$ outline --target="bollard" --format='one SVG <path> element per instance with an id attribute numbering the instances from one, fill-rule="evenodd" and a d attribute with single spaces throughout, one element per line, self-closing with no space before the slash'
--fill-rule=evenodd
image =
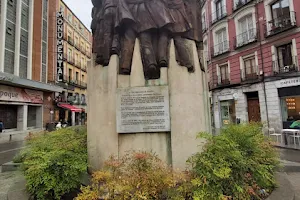
<path id="1" fill-rule="evenodd" d="M 12 134 L 10 134 L 9 139 L 10 142 L 12 139 Z"/>

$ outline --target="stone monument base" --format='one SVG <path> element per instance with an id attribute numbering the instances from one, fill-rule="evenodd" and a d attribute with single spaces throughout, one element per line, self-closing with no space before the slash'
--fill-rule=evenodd
<path id="1" fill-rule="evenodd" d="M 164 161 L 176 168 L 185 169 L 186 165 L 186 160 L 193 154 L 201 150 L 205 141 L 196 140 L 197 133 L 204 131 L 210 131 L 210 116 L 208 94 L 208 87 L 205 73 L 201 71 L 196 46 L 194 41 L 187 41 L 187 45 L 192 49 L 194 59 L 195 73 L 188 73 L 187 68 L 179 65 L 176 61 L 175 54 L 174 41 L 171 42 L 170 53 L 169 68 L 161 68 L 161 78 L 156 80 L 144 80 L 143 67 L 140 52 L 139 41 L 137 40 L 135 46 L 134 54 L 132 64 L 131 76 L 122 75 L 118 75 L 119 58 L 115 55 L 111 57 L 109 66 L 103 67 L 99 65 L 95 66 L 94 59 L 88 69 L 89 78 L 88 83 L 88 147 L 89 163 L 93 170 L 100 169 L 111 155 L 122 156 L 128 151 L 135 150 L 153 151 Z M 123 88 L 146 87 L 151 86 L 168 86 L 169 98 L 170 131 L 166 132 L 148 133 L 117 133 L 117 95 L 118 90 Z"/>

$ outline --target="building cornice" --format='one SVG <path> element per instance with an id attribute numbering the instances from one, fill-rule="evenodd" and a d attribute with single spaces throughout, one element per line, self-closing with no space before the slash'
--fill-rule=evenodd
<path id="1" fill-rule="evenodd" d="M 49 92 L 62 92 L 63 88 L 59 87 L 55 85 L 48 84 L 27 79 L 23 79 L 17 76 L 10 74 L 2 72 L 0 72 L 0 84 L 2 84 L 20 87 L 37 90 Z"/>

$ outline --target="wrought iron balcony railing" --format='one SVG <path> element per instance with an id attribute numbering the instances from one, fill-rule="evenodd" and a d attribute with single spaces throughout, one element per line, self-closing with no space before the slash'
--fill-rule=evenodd
<path id="1" fill-rule="evenodd" d="M 235 37 L 234 38 L 234 48 L 238 48 L 253 42 L 257 41 L 257 29 L 255 28 L 251 28 L 253 29 L 250 29 L 240 34 Z"/>
<path id="2" fill-rule="evenodd" d="M 285 31 L 296 26 L 296 12 L 289 12 L 289 14 L 280 16 L 280 17 L 275 18 L 266 23 L 265 28 L 265 35 L 266 37 L 271 36 L 278 33 Z"/>
<path id="3" fill-rule="evenodd" d="M 259 67 L 257 66 L 252 66 L 254 67 L 250 67 L 242 69 L 241 70 L 241 80 L 244 81 L 252 81 L 259 80 Z"/>
<path id="4" fill-rule="evenodd" d="M 218 82 L 218 86 L 223 86 L 230 85 L 230 81 L 229 78 L 223 79 L 220 77 L 219 78 L 220 80 Z"/>
<path id="5" fill-rule="evenodd" d="M 230 48 L 229 41 L 225 41 L 223 42 L 222 42 L 216 45 L 212 48 L 212 54 L 214 57 L 225 53 L 228 52 L 229 52 Z"/>
<path id="6" fill-rule="evenodd" d="M 226 6 L 223 6 L 217 10 L 213 13 L 212 12 L 212 17 L 211 24 L 213 24 L 222 19 L 226 17 L 227 15 Z"/>
<path id="7" fill-rule="evenodd" d="M 254 0 L 233 0 L 233 11 L 235 11 L 239 9 L 244 6 L 253 1 Z"/>
<path id="8" fill-rule="evenodd" d="M 272 66 L 273 64 L 273 71 L 275 75 L 280 74 L 295 72 L 299 71 L 298 62 L 298 58 L 297 56 L 293 56 L 295 57 L 287 58 L 287 59 L 291 60 L 291 64 L 284 64 L 284 59 L 286 58 L 275 60 L 277 61 L 273 61 Z"/>

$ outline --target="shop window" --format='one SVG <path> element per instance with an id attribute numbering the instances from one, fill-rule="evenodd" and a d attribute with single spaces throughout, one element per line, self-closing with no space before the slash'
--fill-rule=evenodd
<path id="1" fill-rule="evenodd" d="M 297 96 L 293 97 L 283 97 L 281 100 L 281 110 L 283 123 L 283 127 L 285 128 L 289 128 L 291 124 L 295 121 L 300 120 L 300 96 Z"/>
<path id="2" fill-rule="evenodd" d="M 220 104 L 221 118 L 221 122 L 222 126 L 224 126 L 228 125 L 232 123 L 236 123 L 236 115 L 235 104 L 234 100 L 229 100 L 227 101 L 221 101 Z"/>

